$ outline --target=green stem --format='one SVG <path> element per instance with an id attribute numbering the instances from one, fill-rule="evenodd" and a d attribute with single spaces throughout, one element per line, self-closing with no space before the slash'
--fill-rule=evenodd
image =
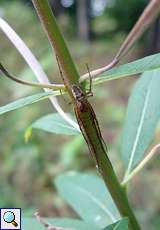
<path id="1" fill-rule="evenodd" d="M 64 90 L 64 86 L 61 84 L 51 84 L 39 83 L 33 82 L 22 80 L 10 74 L 0 62 L 0 69 L 5 76 L 14 81 L 21 84 L 34 87 L 38 88 L 42 88 L 40 89 L 45 88 L 55 90 Z"/>
<path id="2" fill-rule="evenodd" d="M 73 98 L 70 85 L 77 84 L 78 84 L 80 76 L 74 63 L 65 41 L 61 32 L 58 26 L 55 18 L 49 5 L 47 0 L 32 0 L 32 1 L 41 21 L 47 33 L 50 42 L 52 47 L 55 51 L 59 61 L 65 77 L 63 80 L 65 81 L 65 84 L 70 95 Z"/>
<path id="3" fill-rule="evenodd" d="M 63 79 L 68 91 L 73 99 L 72 88 L 73 84 L 79 85 L 78 81 L 79 79 L 79 75 L 70 54 L 62 35 L 56 22 L 56 20 L 52 13 L 47 0 L 32 0 L 40 18 L 47 32 L 50 41 L 55 50 L 56 53 L 64 74 L 64 79 Z M 140 230 L 139 225 L 129 204 L 127 197 L 116 176 L 111 163 L 104 149 L 101 144 L 101 140 L 98 139 L 97 134 L 97 130 L 93 127 L 92 120 L 85 120 L 85 116 L 83 121 L 83 123 L 87 123 L 87 132 L 85 133 L 90 133 L 90 138 L 93 134 L 94 137 L 92 137 L 95 153 L 98 158 L 98 162 L 100 163 L 100 171 L 103 177 L 105 183 L 108 188 L 115 203 L 121 215 L 129 218 L 130 222 L 130 230 Z M 87 113 L 86 116 L 87 118 Z"/>
<path id="4" fill-rule="evenodd" d="M 104 151 L 101 153 L 100 154 L 100 149 L 96 151 L 98 153 L 101 171 L 101 175 L 103 176 L 103 179 L 107 187 L 110 192 L 113 199 L 121 215 L 121 216 L 130 218 L 129 219 L 130 225 L 130 229 L 133 230 L 139 230 L 141 229 L 134 214 L 127 198 L 125 189 L 121 186 L 115 173 L 111 163 L 107 156 L 106 158 L 106 154 Z M 107 161 L 106 159 L 107 157 Z"/>

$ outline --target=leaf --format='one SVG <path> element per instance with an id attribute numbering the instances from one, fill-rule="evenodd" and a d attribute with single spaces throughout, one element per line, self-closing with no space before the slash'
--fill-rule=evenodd
<path id="1" fill-rule="evenodd" d="M 18 35 L 12 28 L 4 19 L 0 18 L 0 27 L 5 34 L 16 48 L 22 56 L 27 63 L 34 74 L 39 82 L 42 83 L 50 83 L 48 78 L 41 65 L 32 52 Z M 60 107 L 58 103 L 56 98 L 52 97 L 49 98 L 52 104 L 58 112 L 60 110 L 63 117 L 64 113 Z M 65 119 L 70 123 L 72 124 L 70 120 L 66 117 Z M 47 91 L 47 89 L 44 89 L 44 91 Z M 73 126 L 75 125 L 74 123 Z M 78 125 L 77 128 L 78 130 Z M 58 93 L 57 95 L 59 95 Z"/>
<path id="2" fill-rule="evenodd" d="M 45 219 L 48 223 L 58 227 L 70 228 L 74 230 L 100 230 L 100 229 L 91 224 L 85 223 L 82 221 L 74 219 L 69 219 L 65 218 L 61 219 L 56 218 L 52 219 L 48 218 L 45 218 Z M 38 222 L 35 218 L 22 218 L 22 229 L 25 230 L 32 230 L 30 229 L 37 230 L 43 230 L 45 229 L 43 225 Z"/>
<path id="3" fill-rule="evenodd" d="M 59 91 L 56 91 L 52 92 L 48 92 L 40 93 L 30 96 L 29 96 L 19 99 L 4 106 L 1 106 L 0 109 L 0 115 L 17 109 L 22 108 L 25 106 L 32 104 L 45 99 L 49 98 L 51 96 L 55 96 L 59 95 Z"/>
<path id="4" fill-rule="evenodd" d="M 103 181 L 95 175 L 89 174 L 84 174 L 73 172 L 71 172 L 58 176 L 55 181 L 55 184 L 60 194 L 66 202 L 70 204 L 71 206 L 79 215 L 85 222 L 94 223 L 97 227 L 103 228 L 108 225 L 117 221 L 120 217 L 116 207 L 108 191 L 107 191 Z"/>
<path id="5" fill-rule="evenodd" d="M 31 128 L 41 129 L 41 130 L 49 132 L 58 134 L 75 135 L 79 135 L 80 133 L 79 131 L 72 126 L 67 123 L 58 113 L 53 113 L 55 114 L 49 114 L 45 116 L 42 117 L 34 122 L 31 126 Z M 72 119 L 74 120 L 76 119 L 72 116 Z M 71 118 L 71 115 L 69 115 L 70 116 Z"/>
<path id="6" fill-rule="evenodd" d="M 65 167 L 68 166 L 70 166 L 74 164 L 74 167 L 76 167 L 75 163 L 76 164 L 78 164 L 80 163 L 76 160 L 79 158 L 77 158 L 82 149 L 84 145 L 84 140 L 82 135 L 79 135 L 75 137 L 71 140 L 63 144 L 63 145 L 60 155 L 60 160 L 61 164 L 65 165 Z"/>
<path id="7" fill-rule="evenodd" d="M 133 76 L 133 75 L 142 73 L 146 71 L 155 70 L 160 68 L 160 53 L 157 54 L 148 56 L 138 60 L 113 68 L 100 76 L 94 79 L 94 82 L 97 84 L 105 81 L 117 79 L 129 76 Z"/>
<path id="8" fill-rule="evenodd" d="M 121 147 L 122 153 L 122 157 L 126 167 L 126 177 L 130 173 L 135 166 L 140 162 L 153 137 L 156 126 L 160 118 L 160 91 L 159 87 L 160 83 L 160 70 L 154 70 L 156 71 L 145 72 L 142 76 L 137 82 L 130 97 L 124 127 L 122 134 L 122 143 Z"/>
<path id="9" fill-rule="evenodd" d="M 129 230 L 128 224 L 128 220 L 129 219 L 125 218 L 121 220 L 109 226 L 108 226 L 102 230 Z"/>

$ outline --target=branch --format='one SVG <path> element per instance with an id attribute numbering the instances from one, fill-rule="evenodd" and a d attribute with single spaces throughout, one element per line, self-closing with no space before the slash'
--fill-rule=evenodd
<path id="1" fill-rule="evenodd" d="M 46 84 L 50 84 L 49 80 L 41 65 L 36 58 L 29 48 L 28 48 L 24 42 L 18 35 L 10 26 L 4 19 L 0 18 L 0 27 L 5 34 L 12 43 L 16 48 L 27 63 L 35 75 L 38 81 L 43 84 L 46 83 Z M 63 110 L 60 106 L 56 97 L 50 97 L 49 99 L 56 110 L 65 121 L 72 126 L 77 130 L 80 131 L 78 126 L 76 122 L 71 119 Z M 48 89 L 44 89 L 44 91 L 48 92 Z"/>
<path id="2" fill-rule="evenodd" d="M 160 10 L 160 0 L 151 0 L 150 2 L 143 12 L 131 31 L 126 38 L 115 56 L 111 62 L 107 65 L 101 68 L 91 71 L 90 73 L 92 77 L 92 78 L 99 75 L 112 68 L 120 62 L 121 58 L 125 56 L 134 44 L 140 37 L 148 27 L 154 20 L 157 17 Z M 89 78 L 89 74 L 87 72 L 86 74 L 82 75 L 80 79 L 80 82 L 84 80 Z"/>
<path id="3" fill-rule="evenodd" d="M 39 88 L 45 88 L 54 90 L 61 89 L 59 90 L 64 89 L 64 85 L 62 84 L 45 84 L 44 82 L 44 84 L 33 82 L 31 82 L 19 79 L 14 76 L 10 74 L 9 73 L 4 66 L 0 63 L 0 69 L 5 76 L 10 79 L 16 82 L 24 85 L 31 86 Z"/>
<path id="4" fill-rule="evenodd" d="M 72 91 L 70 86 L 74 84 L 79 84 L 79 79 L 80 77 L 76 67 L 69 51 L 65 41 L 56 21 L 56 19 L 52 12 L 52 11 L 47 0 L 32 0 L 34 6 L 47 34 L 52 47 L 55 51 L 56 55 L 57 56 L 64 75 L 64 79 L 63 79 L 68 92 L 73 100 L 73 97 Z"/>
<path id="5" fill-rule="evenodd" d="M 121 186 L 115 173 L 112 165 L 107 155 L 106 150 L 103 143 L 101 134 L 96 116 L 91 106 L 87 100 L 87 98 L 83 97 L 84 93 L 79 84 L 79 75 L 77 75 L 74 64 L 68 49 L 66 49 L 66 45 L 58 27 L 55 17 L 53 16 L 47 0 L 32 0 L 34 4 L 40 18 L 46 30 L 52 45 L 55 49 L 57 58 L 60 64 L 60 73 L 62 67 L 62 78 L 67 89 L 74 103 L 74 107 L 78 122 L 83 135 L 87 143 L 89 148 L 95 157 L 98 157 L 98 164 L 100 172 L 103 178 L 105 183 L 109 190 L 114 201 L 122 216 L 128 216 L 130 221 L 130 229 L 135 230 L 140 230 L 140 227 L 132 210 L 130 206 L 125 192 Z M 75 89 L 77 89 L 73 91 L 73 84 Z"/>

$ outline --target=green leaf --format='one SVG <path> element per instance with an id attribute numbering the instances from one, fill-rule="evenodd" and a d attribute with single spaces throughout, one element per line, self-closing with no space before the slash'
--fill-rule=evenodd
<path id="1" fill-rule="evenodd" d="M 58 113 L 53 113 L 55 114 L 49 114 L 45 116 L 42 117 L 34 122 L 31 126 L 33 128 L 40 129 L 44 131 L 46 131 L 52 133 L 60 134 L 73 135 L 79 135 L 80 133 L 79 131 L 72 126 L 67 123 Z M 69 115 L 74 121 L 76 119 L 73 116 Z"/>
<path id="2" fill-rule="evenodd" d="M 106 189 L 104 183 L 98 176 L 90 174 L 83 174 L 74 172 L 70 172 L 59 176 L 56 178 L 55 183 L 58 191 L 65 201 L 67 201 L 71 206 L 79 215 L 85 222 L 94 223 L 97 227 L 103 228 L 108 225 L 117 221 L 120 217 L 116 207 L 109 193 Z"/>
<path id="3" fill-rule="evenodd" d="M 59 95 L 59 91 L 56 91 L 52 92 L 48 92 L 40 93 L 30 96 L 29 96 L 19 99 L 4 106 L 1 106 L 0 109 L 0 115 L 17 109 L 22 108 L 25 106 L 35 103 L 42 100 L 46 99 L 51 96 L 55 96 Z"/>
<path id="4" fill-rule="evenodd" d="M 56 218 L 52 219 L 48 218 L 45 218 L 46 222 L 53 225 L 57 227 L 70 228 L 74 230 L 100 230 L 100 229 L 91 224 L 85 223 L 82 221 L 74 219 L 69 219 L 65 218 L 61 219 Z M 32 230 L 30 229 L 37 230 L 43 230 L 45 229 L 43 225 L 38 222 L 35 218 L 22 218 L 22 229 L 25 230 Z"/>
<path id="5" fill-rule="evenodd" d="M 154 70 L 156 71 L 145 72 L 142 76 L 136 83 L 131 96 L 130 97 L 124 127 L 122 134 L 122 143 L 121 147 L 122 153 L 122 157 L 126 167 L 126 176 L 131 172 L 134 167 L 138 164 L 144 155 L 144 153 L 151 142 L 157 125 L 160 118 L 160 88 L 159 90 L 160 82 L 160 70 Z"/>
<path id="6" fill-rule="evenodd" d="M 73 138 L 72 139 L 72 140 L 65 143 L 64 144 L 61 151 L 60 156 L 60 160 L 61 164 L 65 165 L 65 167 L 68 166 L 70 166 L 74 164 L 74 167 L 76 167 L 75 164 L 79 164 L 78 160 L 77 162 L 77 157 L 81 151 L 84 145 L 84 139 L 82 135 L 79 135 Z"/>
<path id="7" fill-rule="evenodd" d="M 102 230 L 129 230 L 128 223 L 128 218 L 125 218 L 121 220 L 116 222 L 117 223 L 111 224 L 113 225 L 108 226 Z"/>
<path id="8" fill-rule="evenodd" d="M 117 79 L 133 75 L 142 73 L 146 71 L 155 70 L 160 68 L 160 53 L 157 54 L 153 55 L 152 55 L 126 64 L 113 68 L 100 76 L 96 78 L 95 78 L 94 82 L 97 84 L 105 81 Z"/>

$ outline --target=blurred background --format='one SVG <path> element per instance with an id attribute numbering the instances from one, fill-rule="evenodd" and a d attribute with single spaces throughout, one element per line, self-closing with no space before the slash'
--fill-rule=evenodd
<path id="1" fill-rule="evenodd" d="M 46 216 L 59 217 L 63 216 L 67 217 L 76 215 L 61 199 L 56 192 L 53 182 L 55 176 L 65 171 L 71 170 L 86 171 L 94 171 L 94 166 L 90 158 L 86 158 L 86 154 L 88 150 L 81 137 L 77 136 L 65 136 L 53 134 L 38 130 L 34 130 L 31 138 L 28 143 L 25 143 L 24 136 L 25 131 L 29 125 L 37 119 L 44 115 L 54 112 L 55 111 L 48 100 L 0 116 L 0 207 L 22 207 L 26 216 L 33 215 L 35 210 L 39 209 L 42 215 Z M 81 74 L 86 72 L 86 64 L 87 62 L 91 70 L 104 65 L 110 61 L 148 2 L 147 0 L 50 0 L 50 4 L 67 41 L 70 50 Z M 96 111 L 102 130 L 104 138 L 108 145 L 110 157 L 120 178 L 122 177 L 124 168 L 120 160 L 121 156 L 119 147 L 120 135 L 123 125 L 128 98 L 136 77 L 117 80 L 93 87 L 94 98 L 91 101 Z M 20 36 L 36 56 L 44 68 L 49 77 L 52 82 L 61 82 L 55 57 L 30 0 L 0 0 L 0 16 L 5 19 Z M 160 229 L 160 186 L 158 174 L 158 167 L 159 161 L 155 159 L 135 178 L 130 187 L 130 198 L 134 207 L 141 224 L 143 224 L 143 229 L 156 230 Z M 10 72 L 27 80 L 35 79 L 31 71 L 13 46 L 4 34 L 0 30 L 0 59 Z M 125 63 L 160 51 L 160 19 L 158 19 L 134 47 L 123 61 Z M 6 79 L 1 79 L 0 102 L 0 106 L 4 105 L 21 97 L 37 93 L 37 90 L 24 86 L 19 85 Z M 66 112 L 73 112 L 72 106 L 60 99 L 60 102 Z M 156 131 L 155 142 L 159 140 L 160 128 Z"/>

